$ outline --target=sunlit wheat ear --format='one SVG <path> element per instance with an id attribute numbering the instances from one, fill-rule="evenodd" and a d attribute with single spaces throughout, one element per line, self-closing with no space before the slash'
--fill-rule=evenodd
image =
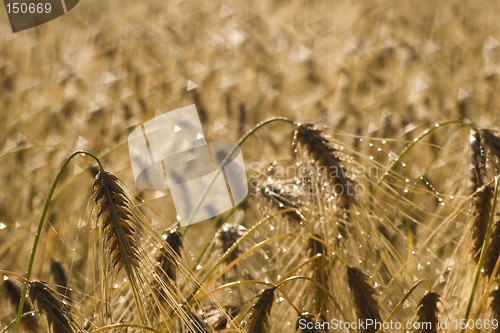
<path id="1" fill-rule="evenodd" d="M 415 333 L 438 333 L 438 317 L 439 311 L 437 305 L 440 299 L 440 295 L 435 292 L 430 292 L 423 296 L 418 305 L 417 309 L 417 321 L 421 324 L 419 329 L 415 330 Z M 425 323 L 431 327 L 423 325 Z"/>
<path id="2" fill-rule="evenodd" d="M 240 225 L 225 223 L 217 235 L 217 239 L 220 244 L 222 253 L 226 253 L 246 231 L 246 228 Z M 238 257 L 241 250 L 240 250 L 239 246 L 233 250 L 225 260 L 226 263 L 230 263 Z"/>
<path id="3" fill-rule="evenodd" d="M 101 169 L 94 183 L 95 194 L 95 201 L 98 207 L 98 217 L 102 222 L 102 227 L 113 266 L 118 271 L 124 267 L 128 275 L 132 268 L 138 265 L 136 239 L 131 220 L 134 216 L 129 208 L 131 204 L 125 193 L 118 182 L 118 178 L 111 173 Z"/>
<path id="4" fill-rule="evenodd" d="M 166 240 L 167 244 L 171 247 L 171 251 L 164 248 L 161 249 L 159 254 L 157 257 L 157 261 L 159 265 L 160 269 L 159 276 L 163 278 L 166 276 L 175 283 L 177 280 L 177 260 L 170 253 L 172 251 L 179 257 L 181 257 L 181 248 L 183 244 L 181 233 L 178 231 L 173 231 L 168 234 Z"/>
<path id="5" fill-rule="evenodd" d="M 493 192 L 493 188 L 490 186 L 485 186 L 481 191 L 476 193 L 475 198 L 475 208 L 472 234 L 473 238 L 473 245 L 472 249 L 473 253 L 473 258 L 477 261 L 479 261 L 481 251 L 484 241 L 486 234 L 490 216 L 492 202 Z"/>
<path id="6" fill-rule="evenodd" d="M 325 323 L 325 321 L 320 318 L 320 320 L 316 320 L 315 315 L 308 313 L 302 313 L 299 317 L 296 322 L 296 328 L 295 328 L 297 332 L 306 333 L 327 333 L 326 327 L 330 323 Z M 313 328 L 307 328 L 311 326 Z"/>
<path id="7" fill-rule="evenodd" d="M 500 255 L 500 222 L 498 219 L 493 228 L 491 233 L 489 245 L 486 254 L 484 265 L 484 274 L 490 277 L 493 273 L 497 260 Z"/>
<path id="8" fill-rule="evenodd" d="M 379 306 L 376 297 L 377 294 L 374 288 L 370 285 L 368 276 L 361 269 L 354 267 L 348 267 L 347 272 L 348 284 L 353 298 L 357 316 L 359 320 L 366 322 L 367 318 L 375 321 L 382 322 L 379 312 Z M 377 331 L 373 325 L 359 332 L 374 333 Z"/>
<path id="9" fill-rule="evenodd" d="M 276 208 L 281 209 L 294 208 L 299 209 L 300 205 L 298 204 L 298 200 L 287 193 L 278 182 L 266 180 L 261 188 L 260 193 L 270 201 Z M 302 217 L 299 213 L 295 212 L 290 212 L 286 214 L 293 220 L 299 222 L 301 221 Z"/>
<path id="10" fill-rule="evenodd" d="M 59 293 L 68 297 L 69 298 L 71 298 L 70 292 L 68 288 L 68 279 L 65 271 L 61 263 L 55 259 L 51 258 L 50 263 L 50 271 L 54 278 L 54 280 L 57 286 L 56 289 Z"/>
<path id="11" fill-rule="evenodd" d="M 317 129 L 313 124 L 302 124 L 297 127 L 294 135 L 295 137 L 295 144 L 300 144 L 309 154 L 313 160 L 318 162 L 319 166 L 326 169 L 327 176 L 331 181 L 333 187 L 337 195 L 339 195 L 342 201 L 343 205 L 348 206 L 352 200 L 353 187 L 350 181 L 345 174 L 346 172 L 344 168 L 341 164 L 341 160 L 336 154 L 337 150 L 329 145 L 329 140 L 323 135 L 321 130 Z"/>
<path id="12" fill-rule="evenodd" d="M 37 308 L 39 312 L 45 314 L 47 322 L 53 333 L 67 333 L 80 332 L 82 331 L 74 321 L 72 318 L 69 305 L 64 303 L 57 294 L 56 292 L 48 287 L 43 283 L 39 281 L 34 281 L 29 283 L 29 296 L 32 302 Z"/>
<path id="13" fill-rule="evenodd" d="M 257 295 L 258 299 L 249 311 L 248 315 L 247 324 L 247 333 L 262 333 L 266 332 L 267 324 L 274 301 L 274 296 L 275 288 L 264 289 L 258 296 Z"/>
<path id="14" fill-rule="evenodd" d="M 474 133 L 474 140 L 471 145 L 472 153 L 472 157 L 473 173 L 472 177 L 473 189 L 473 193 L 479 188 L 483 186 L 485 174 L 486 159 L 483 148 L 481 144 L 481 137 L 479 133 Z"/>
<path id="15" fill-rule="evenodd" d="M 137 275 L 139 263 L 138 254 L 140 246 L 136 234 L 135 228 L 141 224 L 137 215 L 133 210 L 133 205 L 123 190 L 117 177 L 113 174 L 101 168 L 99 173 L 96 177 L 94 183 L 94 187 L 98 226 L 101 230 L 104 239 L 103 243 L 114 277 L 123 267 L 131 285 L 139 315 L 143 324 L 147 325 L 143 302 L 139 288 Z"/>
<path id="16" fill-rule="evenodd" d="M 3 293 L 8 299 L 12 306 L 15 312 L 19 307 L 19 302 L 21 295 L 21 288 L 9 279 L 5 279 L 3 282 Z M 22 319 L 22 322 L 29 331 L 34 332 L 39 332 L 40 328 L 34 316 L 29 316 Z M 23 313 L 29 312 L 33 310 L 28 300 L 23 307 Z"/>

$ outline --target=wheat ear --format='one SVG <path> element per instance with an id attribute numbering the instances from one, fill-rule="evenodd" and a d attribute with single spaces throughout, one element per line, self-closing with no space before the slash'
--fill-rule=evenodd
<path id="1" fill-rule="evenodd" d="M 357 316 L 359 320 L 366 322 L 369 319 L 381 323 L 383 322 L 379 313 L 379 306 L 376 297 L 376 292 L 369 282 L 369 277 L 361 269 L 354 267 L 348 267 L 347 270 L 348 284 L 353 298 Z M 364 328 L 359 332 L 370 333 L 376 333 L 375 324 Z"/>
<path id="2" fill-rule="evenodd" d="M 3 284 L 4 293 L 9 300 L 12 305 L 16 310 L 19 306 L 19 301 L 21 297 L 21 288 L 17 285 L 10 279 L 4 279 Z M 39 332 L 39 327 L 37 322 L 33 316 L 27 316 L 22 321 L 25 325 L 28 330 L 32 332 Z M 33 310 L 29 302 L 25 302 L 23 309 L 23 313 L 34 311 Z"/>
<path id="3" fill-rule="evenodd" d="M 73 333 L 82 331 L 74 321 L 71 315 L 69 306 L 62 301 L 54 290 L 51 289 L 43 283 L 35 280 L 29 283 L 29 296 L 33 304 L 35 304 L 40 312 L 46 314 L 47 322 L 53 333 Z"/>
<path id="4" fill-rule="evenodd" d="M 261 333 L 265 332 L 267 327 L 267 323 L 274 301 L 274 294 L 276 287 L 263 290 L 258 296 L 258 300 L 252 307 L 249 311 L 249 317 L 247 321 L 247 333 Z"/>
<path id="5" fill-rule="evenodd" d="M 420 301 L 418 305 L 417 317 L 417 321 L 421 324 L 419 329 L 415 330 L 415 333 L 437 333 L 438 329 L 438 317 L 439 311 L 437 305 L 440 299 L 440 295 L 435 292 L 431 292 L 425 294 Z"/>
<path id="6" fill-rule="evenodd" d="M 117 177 L 113 174 L 101 168 L 94 182 L 95 198 L 98 214 L 97 219 L 101 222 L 100 227 L 103 232 L 105 244 L 112 267 L 116 273 L 124 268 L 133 290 L 134 296 L 140 317 L 143 325 L 147 325 L 143 302 L 140 296 L 137 275 L 139 260 L 137 255 L 140 247 L 136 234 L 135 226 L 140 225 L 137 215 L 132 209 L 133 205 L 122 188 Z"/>
<path id="7" fill-rule="evenodd" d="M 473 188 L 473 192 L 476 192 L 479 188 L 483 186 L 484 182 L 485 172 L 486 159 L 483 148 L 481 144 L 481 136 L 477 131 L 474 135 L 474 140 L 471 145 L 472 153 L 472 157 L 473 173 L 472 178 Z"/>
<path id="8" fill-rule="evenodd" d="M 472 249 L 473 253 L 473 258 L 477 261 L 479 261 L 489 221 L 492 202 L 493 192 L 493 188 L 490 186 L 486 186 L 479 192 L 475 196 L 475 213 L 472 230 L 473 241 L 473 245 Z"/>
<path id="9" fill-rule="evenodd" d="M 322 131 L 317 128 L 312 124 L 300 124 L 295 131 L 295 144 L 300 144 L 309 154 L 314 161 L 317 161 L 320 167 L 326 168 L 328 178 L 331 182 L 336 193 L 341 198 L 342 204 L 349 207 L 352 195 L 352 185 L 349 180 L 345 175 L 345 170 L 341 164 L 341 160 L 336 154 L 337 150 L 329 145 L 329 141 L 322 133 Z"/>

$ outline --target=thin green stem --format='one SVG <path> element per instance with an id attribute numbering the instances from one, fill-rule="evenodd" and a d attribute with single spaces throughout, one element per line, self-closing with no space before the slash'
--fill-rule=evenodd
<path id="1" fill-rule="evenodd" d="M 39 241 L 42 229 L 48 210 L 53 195 L 56 187 L 64 171 L 71 160 L 76 156 L 80 154 L 89 156 L 95 159 L 101 169 L 102 167 L 100 160 L 94 155 L 88 152 L 84 151 L 75 151 L 69 156 L 60 169 L 58 174 L 53 184 L 46 201 L 35 236 L 35 237 L 28 266 L 26 273 L 26 280 L 30 281 L 30 278 L 37 248 Z M 18 333 L 23 309 L 25 301 L 28 284 L 24 284 L 23 291 L 22 290 L 14 331 L 14 333 Z"/>
<path id="2" fill-rule="evenodd" d="M 481 250 L 480 259 L 476 273 L 474 282 L 472 290 L 466 312 L 465 317 L 465 322 L 467 322 L 471 311 L 476 291 L 486 256 L 486 252 L 488 247 L 491 234 L 491 231 L 495 214 L 498 192 L 498 187 L 499 183 L 497 177 L 494 178 L 495 184 L 495 188 L 492 208 L 491 209 L 489 222 L 487 231 L 483 245 Z M 461 333 L 465 333 L 465 328 L 461 329 Z"/>
<path id="3" fill-rule="evenodd" d="M 455 124 L 459 124 L 462 126 L 468 126 L 473 130 L 477 132 L 478 130 L 473 126 L 457 120 L 458 121 L 450 121 L 438 124 L 431 128 L 426 129 L 419 137 L 415 138 L 413 142 L 408 145 L 403 151 L 389 167 L 388 169 L 380 179 L 375 187 L 372 191 L 367 202 L 365 203 L 365 207 L 372 202 L 374 196 L 378 189 L 389 175 L 395 168 L 399 163 L 404 156 L 412 149 L 414 145 L 426 137 L 431 133 L 437 129 L 445 126 Z"/>
<path id="4" fill-rule="evenodd" d="M 186 233 L 189 227 L 193 222 L 194 217 L 197 213 L 211 188 L 215 182 L 218 176 L 221 174 L 222 170 L 239 147 L 255 132 L 260 128 L 266 125 L 276 121 L 283 121 L 295 125 L 297 124 L 293 121 L 283 117 L 278 117 L 274 118 L 271 118 L 262 122 L 258 124 L 243 137 L 239 141 L 235 147 L 229 152 L 221 163 L 221 166 L 216 171 L 210 182 L 203 192 L 201 196 L 193 210 L 190 216 L 188 221 L 187 226 L 183 233 L 184 234 Z"/>

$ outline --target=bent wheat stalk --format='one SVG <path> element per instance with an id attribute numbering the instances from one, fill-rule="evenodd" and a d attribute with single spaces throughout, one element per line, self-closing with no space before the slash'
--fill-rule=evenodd
<path id="1" fill-rule="evenodd" d="M 89 156 L 93 158 L 102 169 L 101 161 L 94 155 L 88 152 L 84 151 L 76 151 L 70 155 L 63 164 L 56 177 L 54 181 L 46 201 L 44 207 L 35 236 L 28 266 L 26 273 L 26 279 L 29 280 L 30 278 L 35 256 L 39 241 L 42 229 L 48 210 L 50 204 L 56 187 L 58 183 L 62 176 L 63 172 L 66 168 L 71 160 L 76 156 L 80 154 Z M 20 324 L 20 320 L 23 313 L 23 309 L 25 301 L 27 288 L 27 284 L 26 283 L 22 291 L 15 325 L 14 329 L 14 333 L 18 333 Z"/>
<path id="2" fill-rule="evenodd" d="M 200 197 L 189 218 L 188 225 L 184 230 L 184 234 L 186 233 L 188 228 L 192 224 L 193 220 L 211 188 L 215 182 L 215 181 L 220 175 L 223 168 L 228 162 L 232 156 L 241 145 L 256 131 L 260 128 L 270 123 L 277 121 L 283 121 L 293 125 L 296 125 L 293 121 L 283 117 L 278 117 L 269 119 L 258 124 L 251 130 L 241 139 L 239 140 L 237 144 L 226 156 L 221 163 L 221 167 L 217 170 L 207 186 L 204 190 Z"/>

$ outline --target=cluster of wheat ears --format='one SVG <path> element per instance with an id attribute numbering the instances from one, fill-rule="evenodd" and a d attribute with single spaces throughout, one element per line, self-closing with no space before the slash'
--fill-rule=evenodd
<path id="1" fill-rule="evenodd" d="M 145 217 L 140 199 L 133 199 L 126 185 L 104 167 L 99 158 L 85 151 L 75 151 L 64 163 L 47 198 L 40 221 L 26 275 L 2 269 L 4 297 L 11 303 L 14 319 L 3 330 L 38 332 L 46 329 L 55 333 L 116 331 L 189 332 L 328 332 L 330 328 L 316 324 L 337 320 L 347 322 L 363 321 L 432 323 L 429 327 L 414 329 L 419 332 L 438 332 L 438 322 L 460 318 L 475 325 L 454 328 L 449 322 L 448 330 L 474 331 L 478 322 L 500 320 L 500 292 L 496 278 L 500 265 L 500 222 L 495 219 L 499 186 L 497 176 L 500 159 L 500 138 L 489 130 L 475 128 L 472 124 L 458 121 L 437 124 L 415 139 L 387 166 L 375 165 L 385 170 L 378 178 L 349 167 L 367 165 L 371 160 L 356 156 L 354 149 L 337 144 L 314 124 L 300 124 L 284 118 L 273 118 L 259 124 L 239 141 L 240 146 L 261 128 L 273 122 L 282 122 L 293 131 L 294 160 L 278 161 L 248 171 L 250 182 L 256 185 L 244 202 L 215 220 L 216 226 L 198 252 L 187 259 L 184 238 L 194 226 L 181 228 L 177 223 L 167 230 L 159 230 Z M 428 222 L 414 220 L 408 212 L 399 224 L 381 217 L 393 214 L 383 201 L 395 201 L 398 180 L 394 170 L 404 164 L 404 157 L 434 131 L 450 129 L 470 131 L 471 174 L 472 191 L 443 218 L 430 222 L 424 243 L 418 244 L 416 235 Z M 65 169 L 75 156 L 87 156 L 98 164 L 88 169 L 95 174 L 88 213 L 89 222 L 80 227 L 85 230 L 84 264 L 69 271 L 59 261 L 51 260 L 50 268 L 55 284 L 30 279 L 35 254 L 54 191 Z M 469 209 L 467 223 L 458 233 L 453 227 L 459 212 Z M 283 164 L 303 167 L 302 172 L 289 175 L 278 171 Z M 252 210 L 264 217 L 251 225 L 245 219 Z M 384 328 L 370 327 L 350 331 L 383 332 Z M 446 262 L 435 262 L 447 252 L 449 256 Z M 436 211 L 444 208 L 439 197 Z M 420 180 L 431 187 L 424 174 Z M 484 331 L 494 330 L 493 326 L 483 326 Z M 443 241 L 445 233 L 455 234 Z M 298 323 L 310 323 L 306 328 Z"/>

